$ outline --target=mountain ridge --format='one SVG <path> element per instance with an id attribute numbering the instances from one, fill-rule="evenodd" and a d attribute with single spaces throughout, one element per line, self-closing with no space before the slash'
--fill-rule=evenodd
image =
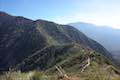
<path id="1" fill-rule="evenodd" d="M 79 22 L 75 23 L 71 23 L 70 25 L 71 25 L 83 32 L 85 34 L 92 39 L 96 40 L 98 42 L 102 45 L 111 53 L 113 54 L 111 55 L 116 56 L 113 58 L 118 59 L 119 64 L 120 63 L 119 60 L 120 62 L 119 58 L 115 57 L 118 56 L 120 51 L 119 52 L 120 48 L 119 49 L 120 45 L 119 47 L 120 43 L 120 37 L 119 39 L 120 33 L 120 29 L 116 29 L 106 26 L 98 27 L 95 25 L 87 23 Z"/>
<path id="2" fill-rule="evenodd" d="M 45 56 L 42 60 L 39 60 L 39 63 L 33 65 L 35 66 L 31 67 L 24 68 L 28 65 L 22 65 L 17 69 L 21 68 L 24 70 L 22 71 L 34 69 L 38 68 L 43 70 L 46 69 L 45 66 L 49 65 L 45 63 L 47 63 L 46 57 L 50 59 L 50 60 L 58 58 L 54 57 L 58 52 L 62 54 L 59 55 L 65 55 L 66 52 L 63 51 L 71 52 L 68 50 L 71 48 L 66 48 L 62 50 L 61 48 L 63 48 L 67 45 L 69 45 L 75 43 L 74 45 L 76 44 L 81 45 L 81 48 L 86 50 L 86 51 L 90 49 L 94 50 L 109 58 L 111 61 L 112 59 L 112 57 L 108 51 L 98 43 L 87 37 L 81 32 L 71 26 L 67 25 L 60 25 L 53 22 L 51 22 L 43 20 L 37 20 L 35 21 L 27 19 L 23 17 L 20 17 L 12 16 L 8 14 L 4 13 L 0 13 L 0 35 L 1 33 L 0 42 L 0 58 L 1 62 L 0 67 L 1 70 L 9 70 L 7 69 L 12 68 L 16 65 L 22 62 L 24 59 L 47 46 L 52 45 L 59 47 L 57 48 L 59 49 L 52 48 L 54 47 L 48 47 L 51 49 L 50 51 L 48 50 L 43 51 L 43 53 L 40 52 L 37 54 Z M 56 60 L 54 61 L 52 61 L 53 64 L 48 66 L 52 66 L 56 64 Z M 54 54 L 52 54 L 52 49 L 55 49 Z M 66 45 L 64 46 L 56 46 L 58 45 Z M 43 55 L 45 54 L 46 52 L 48 56 Z M 79 49 L 78 47 L 74 49 Z M 40 58 L 42 57 L 40 56 L 39 56 Z M 29 60 L 32 61 L 32 60 L 33 59 Z M 72 49 L 74 52 L 73 48 Z M 34 57 L 33 60 L 34 62 Z M 30 62 L 25 62 L 28 63 Z"/>
<path id="3" fill-rule="evenodd" d="M 120 33 L 120 29 L 115 29 L 108 26 L 103 26 L 99 27 L 96 25 L 88 23 L 80 22 L 76 22 L 78 23 L 70 23 L 70 25 L 72 25 L 76 28 L 80 30 L 89 37 L 99 42 L 100 43 L 106 47 L 104 48 L 108 48 L 106 49 L 110 51 L 110 49 L 112 49 L 111 52 L 113 50 L 114 51 L 116 47 L 114 49 L 114 45 L 112 48 L 110 48 L 107 46 L 105 46 L 105 42 L 104 44 L 102 40 L 102 43 L 100 39 L 99 41 L 99 36 L 100 36 L 101 39 L 102 37 L 104 41 L 105 38 L 106 37 L 102 35 L 109 35 L 107 36 L 112 35 L 110 36 L 112 37 L 110 39 L 110 40 L 106 40 L 108 41 L 112 40 L 111 41 L 113 40 L 111 39 L 112 38 L 115 38 L 113 37 L 117 38 L 118 37 Z M 113 43 L 109 44 L 111 43 L 107 44 L 107 45 L 111 46 L 112 44 Z M 117 43 L 114 44 L 118 46 L 120 43 L 117 44 Z M 95 36 L 99 35 L 98 37 Z M 102 32 L 104 33 L 99 33 Z M 88 30 L 89 28 L 89 32 Z M 119 51 L 119 48 L 118 49 Z"/>

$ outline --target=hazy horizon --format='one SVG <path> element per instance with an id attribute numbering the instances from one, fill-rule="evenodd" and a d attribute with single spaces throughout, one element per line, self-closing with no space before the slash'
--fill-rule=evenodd
<path id="1" fill-rule="evenodd" d="M 119 29 L 120 29 L 120 22 L 119 24 L 120 18 L 120 4 L 119 6 L 120 1 L 118 0 L 73 0 L 59 0 L 61 1 L 55 0 L 46 0 L 42 1 L 38 0 L 19 0 L 21 1 L 15 0 L 0 0 L 0 11 L 3 11 L 13 15 L 19 16 L 23 16 L 34 20 L 38 19 L 42 19 L 57 22 L 55 23 L 66 24 L 76 22 L 82 22 L 91 23 L 100 26 L 104 26 L 104 25 Z"/>

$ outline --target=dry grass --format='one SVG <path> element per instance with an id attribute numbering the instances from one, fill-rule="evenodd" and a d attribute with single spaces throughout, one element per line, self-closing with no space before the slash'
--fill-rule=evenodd
<path id="1" fill-rule="evenodd" d="M 71 74 L 66 77 L 67 76 L 62 76 L 61 78 L 61 76 L 57 74 L 55 75 L 56 74 L 52 75 L 49 75 L 44 73 L 44 72 L 37 71 L 34 71 L 26 73 L 16 72 L 6 73 L 2 75 L 0 75 L 0 80 L 120 80 L 120 75 L 116 74 L 113 74 L 113 71 L 112 74 L 112 75 L 109 76 L 109 74 L 105 74 L 108 72 L 104 73 L 102 73 L 102 71 L 95 74 L 94 75 L 91 71 L 90 73 L 88 72 L 89 73 L 84 72 L 79 74 Z"/>

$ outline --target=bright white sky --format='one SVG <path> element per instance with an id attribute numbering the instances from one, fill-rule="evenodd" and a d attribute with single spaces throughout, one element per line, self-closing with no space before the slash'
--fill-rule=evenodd
<path id="1" fill-rule="evenodd" d="M 105 25 L 112 26 L 114 28 L 119 28 L 120 30 L 120 0 L 0 0 L 0 11 L 4 11 L 8 13 L 13 15 L 22 16 L 32 19 L 43 19 L 53 21 L 62 24 L 66 24 L 76 22 L 81 22 L 79 21 L 91 23 L 98 25 Z"/>
<path id="2" fill-rule="evenodd" d="M 64 24 L 68 23 L 79 22 L 79 21 L 91 23 L 101 26 L 108 25 L 106 26 L 110 26 L 114 28 L 119 28 L 120 30 L 120 0 L 91 0 L 89 1 L 83 4 L 86 4 L 82 6 L 83 9 L 79 11 L 74 13 L 73 11 L 72 13 L 65 15 L 61 16 L 57 16 L 52 20 L 57 22 L 60 23 Z"/>

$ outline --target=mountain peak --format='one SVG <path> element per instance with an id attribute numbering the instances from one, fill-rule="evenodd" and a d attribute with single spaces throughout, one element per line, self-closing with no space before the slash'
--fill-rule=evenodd
<path id="1" fill-rule="evenodd" d="M 1 12 L 0 10 L 0 16 L 11 16 L 7 13 L 5 12 Z"/>
<path id="2" fill-rule="evenodd" d="M 100 44 L 87 37 L 81 32 L 75 28 L 71 26 L 65 25 L 60 25 L 56 23 L 50 21 L 40 20 L 42 19 L 34 21 L 20 16 L 10 16 L 10 14 L 8 18 L 7 16 L 1 18 L 0 21 L 1 25 L 0 26 L 0 30 L 1 34 L 0 35 L 3 37 L 0 37 L 0 52 L 2 57 L 0 57 L 0 64 L 0 68 L 8 69 L 11 65 L 13 67 L 20 62 L 25 59 L 25 58 L 34 54 L 34 53 L 39 55 L 37 56 L 40 57 L 45 54 L 45 57 L 44 56 L 43 60 L 39 60 L 40 63 L 38 65 L 40 66 L 36 66 L 35 63 L 32 67 L 28 68 L 27 64 L 26 66 L 25 64 L 26 68 L 22 68 L 26 70 L 27 69 L 39 67 L 41 69 L 45 69 L 48 67 L 44 68 L 44 67 L 48 65 L 45 63 L 50 62 L 45 59 L 50 58 L 49 60 L 55 59 L 54 58 L 54 56 L 65 55 L 66 53 L 66 51 L 70 51 L 69 48 L 71 43 L 75 43 L 81 46 L 80 48 L 82 48 L 86 50 L 87 53 L 87 49 L 91 49 L 102 54 L 103 55 L 109 57 L 111 60 L 111 57 L 108 51 L 103 48 Z M 57 47 L 48 47 L 47 50 L 40 52 L 44 47 L 49 46 L 49 45 L 53 45 L 57 46 Z M 52 64 L 55 64 L 55 61 L 53 60 L 49 66 L 49 67 L 54 65 Z M 8 15 L 7 13 L 1 12 L 1 15 Z M 32 65 L 34 63 L 34 59 L 33 58 L 33 62 Z M 54 52 L 56 54 L 51 54 Z M 48 54 L 46 56 L 45 52 L 46 53 Z M 56 49 L 58 46 L 58 49 L 57 50 Z M 36 24 L 37 22 L 38 24 L 38 25 Z M 53 51 L 54 50 L 56 50 L 57 51 Z M 12 57 L 16 56 L 15 57 L 15 58 Z M 43 64 L 42 65 L 42 66 L 39 65 Z M 69 46 L 66 46 L 67 45 Z M 65 50 L 62 50 L 63 49 Z"/>

